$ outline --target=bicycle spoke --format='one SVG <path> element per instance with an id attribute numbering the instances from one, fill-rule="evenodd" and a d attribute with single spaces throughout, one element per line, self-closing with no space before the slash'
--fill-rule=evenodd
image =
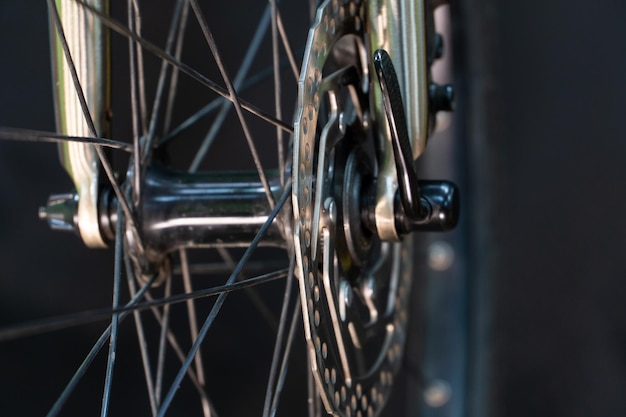
<path id="1" fill-rule="evenodd" d="M 216 110 L 219 106 L 229 101 L 222 97 L 219 97 L 214 99 L 200 109 L 170 132 L 159 142 L 158 146 L 162 146 L 166 143 L 182 133 L 192 126 L 204 117 Z M 272 67 L 270 66 L 252 76 L 242 83 L 239 91 L 242 92 L 270 78 L 273 72 Z M 281 60 L 281 67 L 289 63 L 287 60 Z"/>
<path id="2" fill-rule="evenodd" d="M 133 110 L 133 126 L 135 130 L 134 141 L 134 154 L 133 163 L 134 167 L 133 184 L 133 193 L 135 205 L 140 206 L 141 188 L 147 163 L 151 155 L 153 142 L 156 132 L 156 126 L 161 105 L 167 70 L 167 61 L 162 61 L 149 127 L 147 125 L 147 118 L 143 60 L 143 50 L 138 43 L 129 38 L 131 85 L 131 103 Z M 136 0 L 129 0 L 128 11 L 129 29 L 133 30 L 134 23 L 136 33 L 141 37 L 141 20 L 139 8 Z M 178 0 L 172 18 L 166 44 L 166 53 L 170 52 L 174 41 L 177 23 L 181 12 L 182 0 Z M 137 126 L 137 102 L 138 100 L 141 113 L 141 122 L 143 130 L 143 135 L 139 137 Z M 147 138 L 142 150 L 140 139 Z M 137 84 L 139 88 L 139 101 L 135 90 Z M 135 58 L 137 58 L 137 70 L 134 69 Z"/>
<path id="3" fill-rule="evenodd" d="M 111 325 L 109 325 L 105 331 L 101 335 L 90 351 L 73 376 L 46 416 L 47 417 L 52 417 L 57 416 L 63 406 L 97 355 L 104 345 L 111 333 Z M 126 305 L 126 307 L 131 307 L 139 301 L 156 280 L 157 276 L 156 273 Z M 118 321 L 121 322 L 129 313 L 129 311 L 124 311 L 119 316 Z"/>
<path id="4" fill-rule="evenodd" d="M 277 24 L 278 28 L 283 44 L 286 53 L 293 73 L 296 81 L 296 83 L 299 79 L 300 71 L 290 44 L 285 30 L 280 12 L 277 15 Z"/>
<path id="5" fill-rule="evenodd" d="M 0 127 L 0 140 L 4 140 L 30 142 L 42 142 L 53 143 L 74 142 L 91 144 L 132 153 L 132 145 L 127 143 L 110 139 L 94 137 L 81 137 L 62 135 L 57 133 L 9 127 Z"/>
<path id="6" fill-rule="evenodd" d="M 145 135 L 148 130 L 148 125 L 147 121 L 148 117 L 145 83 L 144 73 L 145 75 L 144 67 L 143 50 L 137 46 L 136 51 L 138 76 L 139 104 L 141 119 L 142 134 Z M 137 34 L 141 37 L 141 17 L 139 5 L 137 0 L 131 0 L 132 2 L 135 19 L 134 20 Z"/>
<path id="7" fill-rule="evenodd" d="M 146 128 L 140 113 L 140 106 L 138 94 L 138 85 L 136 63 L 136 52 L 138 48 L 136 42 L 130 39 L 128 40 L 129 52 L 129 70 L 130 86 L 131 122 L 133 133 L 133 164 L 135 173 L 140 173 L 140 139 L 142 135 L 146 133 Z M 128 25 L 131 30 L 135 30 L 135 22 L 134 15 L 139 13 L 136 3 L 131 0 L 127 0 Z M 133 198 L 136 207 L 139 206 L 139 197 L 140 193 L 141 179 L 139 175 L 133 175 Z M 140 134 L 140 124 L 143 124 L 144 128 Z M 136 32 L 140 33 L 138 28 Z M 138 22 L 141 19 L 137 18 Z"/>
<path id="8" fill-rule="evenodd" d="M 253 286 L 245 289 L 246 296 L 248 296 L 258 311 L 268 324 L 271 329 L 276 332 L 278 331 L 278 321 L 267 304 Z M 225 265 L 229 268 L 226 272 L 230 273 L 235 268 L 236 264 L 227 249 L 223 247 L 219 247 L 216 249 L 225 262 Z M 243 271 L 239 278 L 244 279 Z M 264 266 L 268 269 L 268 264 Z M 247 267 L 251 266 L 249 262 Z M 289 277 L 289 273 L 288 271 L 287 277 Z"/>
<path id="9" fill-rule="evenodd" d="M 288 278 L 285 286 L 278 330 L 275 343 L 267 386 L 263 413 L 263 417 L 267 417 L 269 416 L 273 394 L 280 355 L 283 349 L 284 334 L 287 321 L 286 319 L 292 294 L 293 280 L 293 274 L 295 266 L 295 256 L 291 256 Z"/>
<path id="10" fill-rule="evenodd" d="M 109 352 L 107 360 L 104 389 L 101 411 L 101 417 L 107 417 L 109 408 L 113 374 L 117 349 L 117 345 L 119 318 L 119 314 L 113 314 L 111 325 Z M 113 296 L 113 310 L 119 306 L 122 266 L 123 232 L 122 234 L 123 215 L 120 207 L 117 209 L 118 221 L 116 227 L 115 252 Z"/>
<path id="11" fill-rule="evenodd" d="M 272 62 L 274 73 L 274 93 L 275 115 L 277 119 L 282 119 L 281 96 L 281 82 L 279 60 L 278 40 L 277 17 L 277 0 L 270 0 L 271 9 L 272 31 L 271 29 L 272 39 Z M 284 172 L 284 155 L 282 129 L 276 127 L 277 152 L 279 168 L 280 173 Z M 280 176 L 281 185 L 284 185 L 284 175 Z"/>
<path id="12" fill-rule="evenodd" d="M 292 318 L 284 354 L 281 362 L 281 366 L 279 372 L 279 376 L 272 402 L 271 410 L 269 416 L 274 417 L 276 414 L 280 397 L 285 383 L 288 366 L 288 362 L 291 351 L 292 345 L 299 320 L 301 316 L 299 309 L 299 301 L 296 301 L 296 305 L 294 307 Z"/>
<path id="13" fill-rule="evenodd" d="M 210 49 L 215 62 L 228 89 L 229 97 L 233 104 L 241 127 L 245 137 L 261 182 L 263 185 L 270 208 L 274 207 L 275 201 L 268 181 L 263 168 L 255 145 L 247 123 L 244 117 L 240 101 L 233 86 L 232 81 L 226 69 L 208 24 L 198 4 L 197 0 L 188 0 L 199 24 L 205 39 Z"/>
<path id="14" fill-rule="evenodd" d="M 98 137 L 94 122 L 87 104 L 81 84 L 71 54 L 57 8 L 53 0 L 48 0 L 48 4 L 53 20 L 54 25 L 56 32 L 60 39 L 65 58 L 67 62 L 74 86 L 76 92 L 79 99 L 84 120 L 87 125 L 90 134 L 94 137 Z"/>
<path id="15" fill-rule="evenodd" d="M 157 87 L 151 115 L 147 139 L 142 152 L 141 160 L 144 167 L 144 171 L 151 155 L 156 132 L 156 128 L 160 109 L 162 104 L 168 65 L 167 61 L 162 61 L 161 64 Z M 165 52 L 169 55 L 174 45 L 177 23 L 179 22 L 182 10 L 183 0 L 178 0 L 175 8 L 168 33 Z"/>
<path id="16" fill-rule="evenodd" d="M 231 273 L 234 268 L 235 264 L 230 257 L 224 262 L 220 262 L 200 264 L 193 264 L 189 265 L 189 270 L 191 274 L 211 274 L 209 275 Z M 272 270 L 284 269 L 287 265 L 283 262 L 277 261 L 256 261 L 258 262 L 250 261 L 245 267 L 244 271 L 249 272 L 253 271 Z M 173 274 L 182 275 L 182 268 L 179 266 L 174 266 L 172 272 Z M 226 249 L 221 247 L 218 248 L 218 252 Z M 253 289 L 255 287 L 248 287 L 249 289 Z"/>
<path id="17" fill-rule="evenodd" d="M 203 298 L 223 295 L 249 287 L 266 283 L 285 278 L 288 273 L 288 269 L 283 269 L 244 280 L 205 289 L 197 290 L 190 294 L 180 294 L 169 297 L 148 302 L 139 303 L 131 306 L 125 306 L 115 309 L 105 308 L 90 310 L 79 313 L 56 317 L 4 328 L 0 332 L 0 342 L 36 335 L 103 320 L 110 319 L 112 314 L 134 311 L 142 311 L 154 307 L 170 304 L 182 303 L 189 299 Z"/>
<path id="18" fill-rule="evenodd" d="M 194 343 L 198 336 L 198 328 L 197 319 L 194 301 L 190 299 L 186 301 L 191 338 L 191 342 Z M 191 279 L 188 266 L 188 262 L 185 249 L 181 249 L 179 252 L 182 271 L 184 289 L 185 293 L 193 293 L 191 282 Z M 204 369 L 201 352 L 198 350 L 195 356 L 195 368 L 199 383 L 203 388 L 206 384 L 204 373 Z M 205 417 L 210 416 L 210 411 L 207 404 L 203 404 L 203 410 Z"/>
<path id="19" fill-rule="evenodd" d="M 162 417 L 168 409 L 179 386 L 196 353 L 227 297 L 227 292 L 219 295 L 198 334 L 198 337 L 192 346 L 186 357 L 185 361 L 175 378 L 165 398 L 157 416 Z M 285 191 L 281 198 L 272 211 L 272 212 L 242 256 L 235 269 L 227 281 L 226 285 L 234 284 L 246 263 L 273 221 L 291 194 L 291 183 Z"/>
<path id="20" fill-rule="evenodd" d="M 265 34 L 270 21 L 270 9 L 268 5 L 260 20 L 252 40 L 249 45 L 241 65 L 237 73 L 233 82 L 235 90 L 239 89 L 248 72 L 259 49 L 262 39 Z M 195 172 L 208 151 L 214 139 L 217 135 L 226 117 L 232 108 L 228 101 L 224 101 L 218 114 L 213 122 L 209 131 L 206 136 L 189 168 L 189 172 Z"/>
<path id="21" fill-rule="evenodd" d="M 158 406 L 155 393 L 155 389 L 152 380 L 152 372 L 150 364 L 149 355 L 142 318 L 138 311 L 133 311 L 136 333 L 141 355 L 142 363 L 148 396 L 152 414 L 155 415 Z M 134 268 L 132 265 L 128 256 L 125 256 L 125 263 L 128 287 L 131 297 L 136 294 Z M 169 278 L 166 282 L 166 288 L 170 281 Z M 149 293 L 147 293 L 145 298 L 148 300 Z"/>
<path id="22" fill-rule="evenodd" d="M 173 66 L 170 81 L 170 86 L 164 120 L 163 135 L 165 136 L 169 130 L 174 107 L 174 103 L 177 90 L 179 70 L 176 66 Z M 177 61 L 181 59 L 184 36 L 188 20 L 189 3 L 185 1 L 184 3 L 177 35 L 174 57 Z"/>
<path id="23" fill-rule="evenodd" d="M 196 81 L 208 88 L 215 93 L 232 102 L 234 100 L 227 90 L 192 68 L 178 60 L 154 44 L 148 41 L 104 13 L 82 0 L 73 0 L 78 4 L 100 19 L 103 24 L 110 29 L 126 37 L 129 37 L 141 44 L 143 48 L 149 51 L 161 59 L 165 60 Z M 238 97 L 241 108 L 247 111 L 257 117 L 271 124 L 279 127 L 289 133 L 293 133 L 293 129 L 292 125 L 276 118 L 247 101 Z"/>
<path id="24" fill-rule="evenodd" d="M 155 405 L 160 404 L 163 381 L 163 376 L 165 360 L 166 346 L 166 342 L 169 331 L 170 304 L 165 304 L 163 307 L 162 319 L 160 323 L 161 330 L 159 340 L 159 348 L 157 358 L 157 370 L 155 384 Z M 171 294 L 171 288 L 172 278 L 166 280 L 164 294 L 164 298 L 168 298 Z M 153 414 L 156 414 L 156 408 L 152 410 Z"/>
<path id="25" fill-rule="evenodd" d="M 204 408 L 204 403 L 207 403 L 213 417 L 217 415 L 205 391 L 205 387 L 199 383 L 196 373 L 192 368 L 187 368 L 187 375 L 191 380 L 199 394 Z M 174 334 L 168 329 L 166 333 L 168 342 L 174 351 L 181 363 L 184 363 L 185 357 L 183 351 Z M 162 327 L 164 326 L 164 319 L 156 308 L 152 306 L 151 310 L 158 324 Z M 150 295 L 146 293 L 146 297 L 150 302 L 152 299 Z"/>

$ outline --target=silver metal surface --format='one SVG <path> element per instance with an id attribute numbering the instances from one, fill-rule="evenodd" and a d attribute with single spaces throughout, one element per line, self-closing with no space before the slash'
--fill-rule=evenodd
<path id="1" fill-rule="evenodd" d="M 367 2 L 367 34 L 372 51 L 382 48 L 388 52 L 398 73 L 407 120 L 409 135 L 412 141 L 413 158 L 418 158 L 425 148 L 428 134 L 428 100 L 426 38 L 424 21 L 425 13 L 423 1 L 407 0 L 373 0 Z M 377 232 L 382 239 L 390 241 L 400 241 L 395 228 L 393 202 L 397 187 L 396 171 L 387 123 L 379 89 L 374 88 L 372 92 L 374 99 L 372 103 L 374 118 L 377 122 L 379 138 L 387 141 L 380 170 L 376 199 L 375 215 Z"/>
<path id="2" fill-rule="evenodd" d="M 260 227 L 266 222 L 271 209 L 268 204 L 263 186 L 254 172 L 212 172 L 196 174 L 186 174 L 173 172 L 153 166 L 146 174 L 143 199 L 141 208 L 143 219 L 142 225 L 143 235 L 146 241 L 146 257 L 158 256 L 183 248 L 220 247 L 248 247 Z M 285 239 L 281 229 L 279 219 L 274 219 L 268 231 L 263 237 L 262 244 L 266 246 L 285 246 Z M 270 187 L 275 199 L 279 198 L 284 191 L 280 184 L 278 173 L 270 171 Z"/>
<path id="3" fill-rule="evenodd" d="M 59 194 L 51 195 L 48 200 L 47 205 L 39 208 L 39 218 L 47 220 L 50 227 L 55 230 L 59 230 L 76 232 L 77 230 L 76 222 L 78 201 L 78 196 L 74 193 L 67 193 L 65 194 Z"/>
<path id="4" fill-rule="evenodd" d="M 98 134 L 103 136 L 105 127 L 107 69 L 106 60 L 106 45 L 105 30 L 97 18 L 84 10 L 79 4 L 72 0 L 57 0 L 56 3 L 68 44 L 88 106 Z M 99 162 L 93 145 L 70 142 L 59 144 L 59 152 L 61 163 L 73 180 L 78 197 L 78 207 L 76 221 L 81 237 L 88 247 L 106 247 L 98 226 L 98 178 Z M 59 37 L 51 24 L 53 31 L 51 39 L 52 44 L 54 93 L 57 127 L 59 133 L 70 136 L 87 137 L 91 136 L 73 83 L 68 64 L 64 57 Z M 107 0 L 89 0 L 88 3 L 101 10 L 105 9 Z"/>
<path id="5" fill-rule="evenodd" d="M 427 76 L 428 68 L 426 47 L 425 18 L 425 10 L 424 1 L 406 0 L 372 0 L 367 2 L 367 21 L 368 29 L 367 34 L 370 44 L 371 50 L 384 49 L 388 52 L 398 73 L 406 113 L 409 132 L 412 142 L 413 156 L 416 160 L 425 148 L 428 135 L 428 93 Z M 380 98 L 380 91 L 372 92 L 376 98 L 374 103 L 376 120 L 384 124 L 385 117 Z"/>
<path id="6" fill-rule="evenodd" d="M 263 184 L 259 182 L 256 171 L 229 171 L 194 173 L 179 172 L 162 167 L 155 163 L 145 172 L 141 205 L 141 230 L 144 243 L 143 248 L 137 248 L 134 240 L 127 234 L 127 249 L 130 255 L 137 257 L 144 272 L 156 271 L 172 252 L 188 248 L 205 248 L 248 247 L 262 225 L 266 222 L 271 210 L 267 201 Z M 102 187 L 99 208 L 100 229 L 107 240 L 114 240 L 118 218 L 117 200 L 110 189 Z M 285 247 L 287 241 L 281 218 L 274 218 L 259 244 L 263 246 Z M 276 200 L 285 192 L 280 183 L 279 171 L 268 171 L 270 188 Z"/>
<path id="7" fill-rule="evenodd" d="M 349 79 L 349 66 L 369 62 L 364 22 L 367 11 L 360 0 L 327 0 L 319 8 L 308 38 L 299 84 L 298 109 L 294 125 L 293 183 L 294 237 L 301 302 L 312 373 L 326 410 L 338 416 L 376 416 L 389 397 L 395 374 L 401 362 L 407 316 L 407 303 L 410 284 L 410 238 L 403 245 L 381 242 L 374 235 L 371 244 L 356 243 L 358 220 L 346 219 L 360 203 L 349 200 L 360 196 L 361 177 L 366 165 L 358 165 L 353 159 L 352 140 L 358 146 L 358 140 L 345 133 L 359 124 L 364 138 L 370 123 L 367 99 L 369 92 L 368 68 L 359 68 L 357 79 L 343 85 L 336 82 L 338 78 Z M 355 48 L 353 63 L 336 58 L 334 64 L 342 67 L 328 77 L 327 62 L 335 47 L 343 49 L 351 45 Z M 348 35 L 352 37 L 351 43 L 340 39 Z M 344 58 L 350 54 L 339 53 Z"/>

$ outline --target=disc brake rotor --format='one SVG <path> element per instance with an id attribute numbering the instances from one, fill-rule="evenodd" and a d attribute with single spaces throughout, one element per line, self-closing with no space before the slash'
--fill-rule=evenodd
<path id="1" fill-rule="evenodd" d="M 361 0 L 328 0 L 319 7 L 314 24 L 310 30 L 299 85 L 298 109 L 294 126 L 293 173 L 294 236 L 302 309 L 312 371 L 326 409 L 335 415 L 350 416 L 376 416 L 389 396 L 395 375 L 402 358 L 410 281 L 410 243 L 396 244 L 382 242 L 363 227 L 361 220 L 361 200 L 367 185 L 377 173 L 376 153 L 369 114 L 370 89 L 368 63 L 371 55 L 365 48 L 363 21 L 364 9 Z"/>

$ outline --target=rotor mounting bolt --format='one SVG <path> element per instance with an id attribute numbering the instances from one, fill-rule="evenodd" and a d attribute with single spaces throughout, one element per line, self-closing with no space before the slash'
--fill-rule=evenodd
<path id="1" fill-rule="evenodd" d="M 353 298 L 353 292 L 351 287 L 348 283 L 344 281 L 344 282 L 346 285 L 344 287 L 344 298 L 347 306 L 349 306 L 352 304 Z"/>
<path id="2" fill-rule="evenodd" d="M 339 131 L 343 134 L 347 133 L 346 132 L 347 127 L 346 124 L 346 117 L 344 112 L 341 112 L 339 115 Z"/>
<path id="3" fill-rule="evenodd" d="M 339 297 L 340 303 L 339 307 L 341 320 L 346 321 L 346 308 L 349 308 L 351 306 L 353 299 L 353 291 L 351 286 L 347 280 L 341 280 L 340 285 L 340 299 Z"/>
<path id="4" fill-rule="evenodd" d="M 324 203 L 324 207 L 328 214 L 328 218 L 330 222 L 335 223 L 337 215 L 336 214 L 336 207 L 334 199 L 332 197 L 328 197 L 325 201 Z"/>

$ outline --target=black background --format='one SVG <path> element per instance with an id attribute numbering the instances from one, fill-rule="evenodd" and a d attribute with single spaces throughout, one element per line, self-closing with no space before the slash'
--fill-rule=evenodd
<path id="1" fill-rule="evenodd" d="M 623 251 L 626 241 L 626 223 L 622 214 L 626 204 L 623 188 L 626 178 L 624 155 L 626 147 L 622 100 L 626 91 L 626 38 L 622 21 L 626 11 L 624 2 L 502 2 L 478 1 L 459 4 L 458 14 L 465 17 L 458 38 L 461 54 L 459 77 L 463 82 L 464 130 L 466 143 L 470 209 L 468 232 L 470 270 L 473 292 L 471 303 L 473 352 L 470 358 L 470 409 L 473 415 L 623 415 L 626 409 L 625 301 L 626 287 L 623 280 L 626 264 Z"/>

